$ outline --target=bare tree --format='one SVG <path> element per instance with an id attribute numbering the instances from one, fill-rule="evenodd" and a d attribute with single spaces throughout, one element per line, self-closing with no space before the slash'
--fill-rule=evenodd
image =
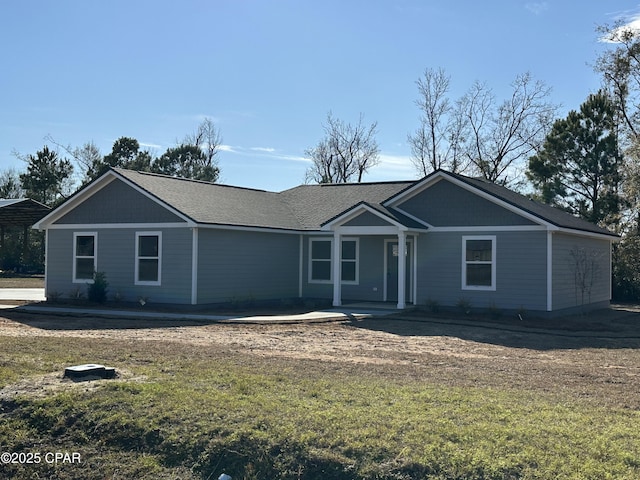
<path id="1" fill-rule="evenodd" d="M 557 106 L 548 101 L 550 90 L 543 82 L 534 80 L 528 72 L 517 77 L 512 84 L 512 95 L 499 105 L 491 89 L 484 84 L 476 82 L 469 91 L 457 104 L 458 113 L 467 121 L 469 135 L 461 147 L 477 172 L 486 179 L 492 182 L 508 183 L 507 172 L 511 167 L 520 166 L 519 162 L 540 148 L 557 112 Z"/>
<path id="2" fill-rule="evenodd" d="M 557 107 L 548 101 L 550 90 L 543 82 L 534 80 L 529 73 L 519 75 L 512 84 L 512 95 L 501 104 L 487 84 L 476 81 L 465 95 L 453 103 L 448 98 L 450 79 L 442 69 L 436 70 L 426 69 L 422 78 L 417 81 L 419 97 L 416 103 L 421 111 L 420 126 L 408 139 L 412 152 L 413 163 L 420 174 L 425 175 L 436 169 L 442 168 L 455 172 L 464 173 L 469 171 L 493 182 L 508 183 L 507 173 L 540 147 L 556 115 Z"/>
<path id="3" fill-rule="evenodd" d="M 622 125 L 626 130 L 628 135 L 632 141 L 640 141 L 640 36 L 637 30 L 621 21 L 611 26 L 607 25 L 598 27 L 598 31 L 602 34 L 601 40 L 616 46 L 614 49 L 606 51 L 599 57 L 595 66 L 595 70 L 602 74 L 604 84 L 611 93 L 618 107 Z"/>
<path id="4" fill-rule="evenodd" d="M 222 138 L 212 119 L 207 116 L 198 126 L 197 130 L 192 135 L 187 135 L 183 141 L 178 143 L 185 145 L 193 145 L 200 148 L 204 154 L 205 164 L 202 166 L 208 168 L 213 167 L 217 167 L 217 160 L 216 156 L 222 143 Z"/>
<path id="5" fill-rule="evenodd" d="M 597 27 L 603 41 L 611 46 L 600 55 L 594 69 L 602 75 L 603 84 L 615 102 L 618 140 L 624 155 L 621 171 L 622 177 L 622 187 L 626 203 L 623 213 L 622 232 L 640 232 L 640 32 L 624 21 L 620 21 L 611 26 L 608 25 Z"/>
<path id="6" fill-rule="evenodd" d="M 0 173 L 0 199 L 13 199 L 22 198 L 24 195 L 24 191 L 21 185 L 19 175 L 15 168 L 8 168 Z"/>
<path id="7" fill-rule="evenodd" d="M 87 183 L 92 180 L 91 173 L 95 168 L 95 166 L 102 162 L 103 157 L 99 149 L 92 140 L 82 146 L 73 148 L 69 145 L 64 145 L 56 141 L 53 136 L 49 134 L 43 139 L 46 141 L 65 151 L 71 158 L 74 164 L 74 175 L 77 177 L 75 183 Z"/>
<path id="8" fill-rule="evenodd" d="M 418 88 L 419 96 L 415 103 L 421 111 L 420 125 L 416 131 L 408 136 L 408 140 L 412 153 L 412 160 L 416 169 L 420 175 L 426 175 L 435 170 L 442 168 L 455 172 L 464 169 L 460 162 L 461 158 L 458 143 L 465 125 L 459 121 L 461 117 L 453 114 L 453 107 L 448 97 L 450 78 L 443 69 L 426 69 L 422 78 L 416 81 Z"/>
<path id="9" fill-rule="evenodd" d="M 333 117 L 330 111 L 327 116 L 327 120 L 323 127 L 325 131 L 325 137 L 314 147 L 305 152 L 311 159 L 313 163 L 306 173 L 307 182 L 328 183 L 346 183 L 354 180 L 354 176 L 360 183 L 364 173 L 379 163 L 379 149 L 375 136 L 377 132 L 377 121 L 368 126 L 363 124 L 363 117 L 361 113 L 357 125 L 347 124 L 340 120 Z"/>
<path id="10" fill-rule="evenodd" d="M 601 278 L 601 253 L 595 249 L 589 251 L 585 248 L 580 246 L 574 245 L 570 251 L 570 260 L 574 275 L 574 281 L 576 300 L 583 307 L 587 302 L 591 304 L 591 296 L 594 284 Z"/>

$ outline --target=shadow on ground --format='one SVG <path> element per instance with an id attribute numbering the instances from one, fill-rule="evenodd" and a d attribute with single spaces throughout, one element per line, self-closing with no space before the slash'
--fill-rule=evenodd
<path id="1" fill-rule="evenodd" d="M 427 337 L 449 337 L 500 346 L 538 350 L 601 348 L 612 349 L 640 349 L 640 307 L 629 305 L 615 305 L 610 308 L 587 314 L 550 319 L 509 317 L 493 318 L 486 316 L 473 317 L 462 315 L 406 311 L 394 315 L 360 319 L 350 316 L 345 320 L 343 316 L 341 321 L 344 325 L 361 329 L 383 332 L 398 336 Z M 35 328 L 47 330 L 110 330 L 163 329 L 220 324 L 219 320 L 202 318 L 198 319 L 165 319 L 98 316 L 88 314 L 61 314 L 29 313 L 7 309 L 0 313 L 1 317 Z M 237 324 L 244 323 L 242 317 L 257 315 L 268 315 L 279 316 L 302 313 L 300 307 L 289 310 L 263 308 L 232 313 Z M 278 319 L 262 323 L 276 324 L 307 323 L 303 321 L 292 322 Z"/>
<path id="2" fill-rule="evenodd" d="M 99 305 L 95 306 L 82 305 L 75 309 L 72 305 L 65 305 L 63 309 L 47 311 L 12 309 L 0 310 L 0 316 L 31 327 L 47 330 L 102 330 L 193 327 L 215 324 L 284 324 L 328 322 L 333 321 L 356 320 L 357 315 L 352 314 L 347 310 L 325 310 L 314 305 L 308 306 L 295 305 L 280 307 L 259 307 L 243 309 L 227 309 L 219 307 L 208 309 L 206 307 L 186 308 L 168 306 L 159 308 L 144 308 L 128 305 L 122 308 Z M 40 307 L 44 304 L 39 302 L 34 303 L 16 302 L 17 306 Z M 108 314 L 113 309 L 113 315 Z M 90 311 L 94 307 L 95 313 Z M 313 315 L 317 312 L 317 318 Z"/>
<path id="3" fill-rule="evenodd" d="M 0 312 L 1 317 L 35 328 L 46 330 L 109 330 L 132 329 L 165 328 L 169 328 L 210 325 L 220 322 L 215 320 L 197 319 L 164 319 L 142 318 L 97 316 L 88 314 L 77 314 L 73 313 L 67 314 L 31 313 L 8 309 Z"/>
<path id="4" fill-rule="evenodd" d="M 640 348 L 640 307 L 627 305 L 615 305 L 610 308 L 583 315 L 560 317 L 552 319 L 540 318 L 521 319 L 517 317 L 506 318 L 477 317 L 449 314 L 428 314 L 424 312 L 407 312 L 389 317 L 357 320 L 350 323 L 354 327 L 404 336 L 443 336 L 508 347 L 541 350 L 599 348 L 617 349 L 632 348 Z"/>

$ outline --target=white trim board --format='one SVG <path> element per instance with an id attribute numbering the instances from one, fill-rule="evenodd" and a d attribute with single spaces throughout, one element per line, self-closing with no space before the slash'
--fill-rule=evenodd
<path id="1" fill-rule="evenodd" d="M 341 226 L 344 224 L 356 218 L 366 212 L 370 213 L 390 224 L 389 226 L 394 226 L 398 229 L 407 229 L 407 227 L 390 217 L 364 203 L 359 203 L 345 211 L 335 218 L 320 226 L 322 230 L 335 230 L 332 226 L 336 225 L 341 228 L 348 228 Z M 386 225 L 382 227 L 388 228 Z"/>
<path id="2" fill-rule="evenodd" d="M 414 237 L 405 237 L 405 243 L 411 247 L 407 246 L 407 251 L 410 251 L 413 258 L 410 263 L 411 273 L 409 271 L 410 285 L 405 285 L 405 297 L 407 292 L 409 292 L 409 303 L 416 304 L 415 300 L 417 273 L 415 267 L 417 267 L 417 260 L 415 256 L 416 250 L 413 245 L 416 238 Z M 388 244 L 393 243 L 399 244 L 398 238 L 393 239 L 384 239 L 383 246 L 384 244 L 383 257 L 383 301 L 388 302 L 388 285 L 387 281 L 388 263 L 387 252 Z M 398 247 L 398 252 L 400 256 L 400 247 Z"/>
<path id="3" fill-rule="evenodd" d="M 134 262 L 135 260 L 134 269 L 134 285 L 139 286 L 161 286 L 162 282 L 162 261 L 163 257 L 162 246 L 162 231 L 135 231 Z M 139 280 L 140 269 L 139 268 L 141 260 L 157 259 L 157 280 Z M 157 246 L 158 252 L 157 256 L 140 256 L 140 246 L 139 237 L 151 237 L 157 237 Z"/>
<path id="4" fill-rule="evenodd" d="M 114 170 L 110 170 L 90 184 L 84 189 L 79 191 L 60 206 L 44 217 L 33 226 L 34 229 L 41 229 L 51 228 L 53 223 L 64 216 L 83 202 L 88 198 L 94 195 L 116 179 L 121 181 L 141 194 L 185 221 L 190 226 L 195 226 L 196 222 L 172 206 L 157 198 Z"/>

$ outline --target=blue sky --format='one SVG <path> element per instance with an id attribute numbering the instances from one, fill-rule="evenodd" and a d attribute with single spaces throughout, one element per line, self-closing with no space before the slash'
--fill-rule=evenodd
<path id="1" fill-rule="evenodd" d="M 461 97 L 476 79 L 487 83 L 500 99 L 509 93 L 509 85 L 518 74 L 528 71 L 553 88 L 551 100 L 562 105 L 562 114 L 577 108 L 601 83 L 592 66 L 600 53 L 611 46 L 598 41 L 596 26 L 640 15 L 640 3 L 627 1 L 443 0 L 342 0 L 300 1 L 214 0 L 149 1 L 23 0 L 0 5 L 0 48 L 2 64 L 0 79 L 0 169 L 25 167 L 11 152 L 34 153 L 42 147 L 48 134 L 59 143 L 76 147 L 92 140 L 106 155 L 117 138 L 130 135 L 159 155 L 196 128 L 204 117 L 211 117 L 219 128 L 225 145 L 219 155 L 223 183 L 278 191 L 303 183 L 308 161 L 303 153 L 323 137 L 322 125 L 328 111 L 346 122 L 356 122 L 361 112 L 366 122 L 377 121 L 382 163 L 367 174 L 365 181 L 415 178 L 406 136 L 418 126 L 416 81 L 427 68 L 443 68 L 451 76 L 451 97 Z"/>

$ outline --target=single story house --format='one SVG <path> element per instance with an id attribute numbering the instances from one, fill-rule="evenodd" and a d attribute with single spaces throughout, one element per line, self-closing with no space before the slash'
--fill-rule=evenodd
<path id="1" fill-rule="evenodd" d="M 145 297 L 149 302 L 200 305 L 247 299 L 327 299 L 337 306 L 349 301 L 393 302 L 400 309 L 412 304 L 436 303 L 444 307 L 464 303 L 473 307 L 554 313 L 609 305 L 611 288 L 611 244 L 619 237 L 605 229 L 487 181 L 439 170 L 420 180 L 349 184 L 302 185 L 278 193 L 114 168 L 79 191 L 33 226 L 46 232 L 46 296 L 68 295 L 92 282 L 93 271 L 105 272 L 111 294 L 132 302 Z"/>

